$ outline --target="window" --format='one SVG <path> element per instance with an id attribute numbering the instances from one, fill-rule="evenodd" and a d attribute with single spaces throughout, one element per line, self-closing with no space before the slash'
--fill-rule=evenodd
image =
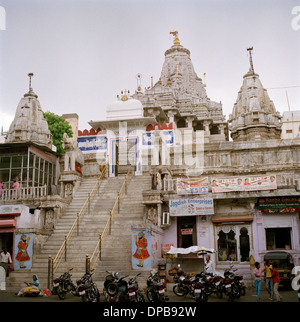
<path id="1" fill-rule="evenodd" d="M 285 133 L 293 133 L 293 130 L 289 129 L 285 131 L 287 132 Z"/>
<path id="2" fill-rule="evenodd" d="M 229 261 L 248 262 L 250 254 L 250 225 L 244 224 L 246 225 L 226 225 L 216 226 L 217 250 L 218 257 L 217 258 L 219 262 Z"/>
<path id="3" fill-rule="evenodd" d="M 290 249 L 292 248 L 291 241 L 291 228 L 267 228 L 266 231 L 266 240 L 267 250 L 282 249 Z"/>

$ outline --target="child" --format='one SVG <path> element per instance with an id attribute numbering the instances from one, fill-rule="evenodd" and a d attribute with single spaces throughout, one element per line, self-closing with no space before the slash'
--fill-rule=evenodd
<path id="1" fill-rule="evenodd" d="M 282 301 L 282 298 L 278 291 L 278 287 L 280 282 L 279 273 L 277 269 L 277 264 L 275 263 L 273 263 L 273 267 L 272 276 L 273 285 L 275 300 L 274 300 L 275 302 Z"/>
<path id="2" fill-rule="evenodd" d="M 254 274 L 255 276 L 255 285 L 257 297 L 257 301 L 260 301 L 261 285 L 262 278 L 264 275 L 263 276 L 263 271 L 261 267 L 259 262 L 255 262 Z"/>

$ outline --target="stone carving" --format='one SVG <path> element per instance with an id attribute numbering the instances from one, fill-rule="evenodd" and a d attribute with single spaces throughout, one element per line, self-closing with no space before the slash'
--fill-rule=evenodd
<path id="1" fill-rule="evenodd" d="M 158 215 L 157 208 L 153 206 L 152 206 L 148 208 L 147 213 L 147 218 L 152 224 L 157 225 L 158 225 Z"/>
<path id="2" fill-rule="evenodd" d="M 65 153 L 64 160 L 64 171 L 75 171 L 75 147 L 74 140 L 71 138 L 69 138 L 67 133 L 64 133 L 63 136 L 63 146 L 66 151 Z"/>
<path id="3" fill-rule="evenodd" d="M 53 230 L 54 228 L 54 210 L 52 209 L 48 209 L 45 214 L 45 223 L 44 225 L 45 229 L 49 230 Z"/>
<path id="4" fill-rule="evenodd" d="M 65 198 L 72 198 L 73 194 L 73 184 L 71 183 L 66 183 L 65 186 Z"/>

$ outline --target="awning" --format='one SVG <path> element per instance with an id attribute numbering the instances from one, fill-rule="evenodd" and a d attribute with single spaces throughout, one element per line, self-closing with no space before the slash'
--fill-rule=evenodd
<path id="1" fill-rule="evenodd" d="M 226 216 L 222 217 L 218 217 L 212 218 L 212 222 L 215 223 L 219 223 L 236 222 L 251 222 L 253 221 L 253 217 L 251 216 L 228 216 L 224 217 Z"/>
<path id="2" fill-rule="evenodd" d="M 198 255 L 202 255 L 206 253 L 212 253 L 215 251 L 212 249 L 208 249 L 204 247 L 194 246 L 193 246 L 186 248 L 177 248 L 173 246 L 171 246 L 170 251 L 167 252 L 167 254 L 182 254 L 197 253 L 201 253 Z"/>
<path id="3" fill-rule="evenodd" d="M 0 220 L 0 228 L 12 227 L 16 227 L 16 220 L 14 219 L 10 219 L 8 220 Z"/>

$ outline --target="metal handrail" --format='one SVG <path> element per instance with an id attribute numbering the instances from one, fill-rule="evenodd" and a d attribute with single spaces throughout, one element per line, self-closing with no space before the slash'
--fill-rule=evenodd
<path id="1" fill-rule="evenodd" d="M 66 261 L 67 249 L 71 241 L 76 230 L 78 231 L 79 224 L 84 215 L 89 211 L 90 205 L 94 198 L 100 186 L 100 184 L 102 180 L 105 176 L 106 168 L 104 167 L 101 172 L 99 178 L 91 191 L 88 195 L 88 197 L 84 203 L 79 213 L 77 213 L 77 217 L 74 222 L 67 235 L 65 235 L 65 239 L 57 253 L 55 257 L 54 258 L 49 255 L 49 263 L 51 262 L 51 265 L 49 264 L 49 269 L 48 276 L 52 277 L 53 280 L 53 276 L 61 262 L 62 259 L 65 255 L 65 259 Z M 48 284 L 50 284 L 49 282 L 48 280 Z"/>
<path id="2" fill-rule="evenodd" d="M 98 259 L 101 260 L 101 255 L 102 247 L 105 241 L 107 235 L 110 233 L 111 229 L 111 225 L 113 220 L 116 213 L 119 208 L 119 204 L 122 197 L 123 197 L 124 193 L 126 190 L 126 186 L 132 174 L 133 168 L 131 165 L 126 175 L 123 183 L 118 193 L 118 195 L 113 206 L 108 219 L 102 233 L 100 234 L 99 235 L 99 239 L 93 252 L 91 257 L 89 259 L 89 266 L 92 271 L 95 267 Z"/>

